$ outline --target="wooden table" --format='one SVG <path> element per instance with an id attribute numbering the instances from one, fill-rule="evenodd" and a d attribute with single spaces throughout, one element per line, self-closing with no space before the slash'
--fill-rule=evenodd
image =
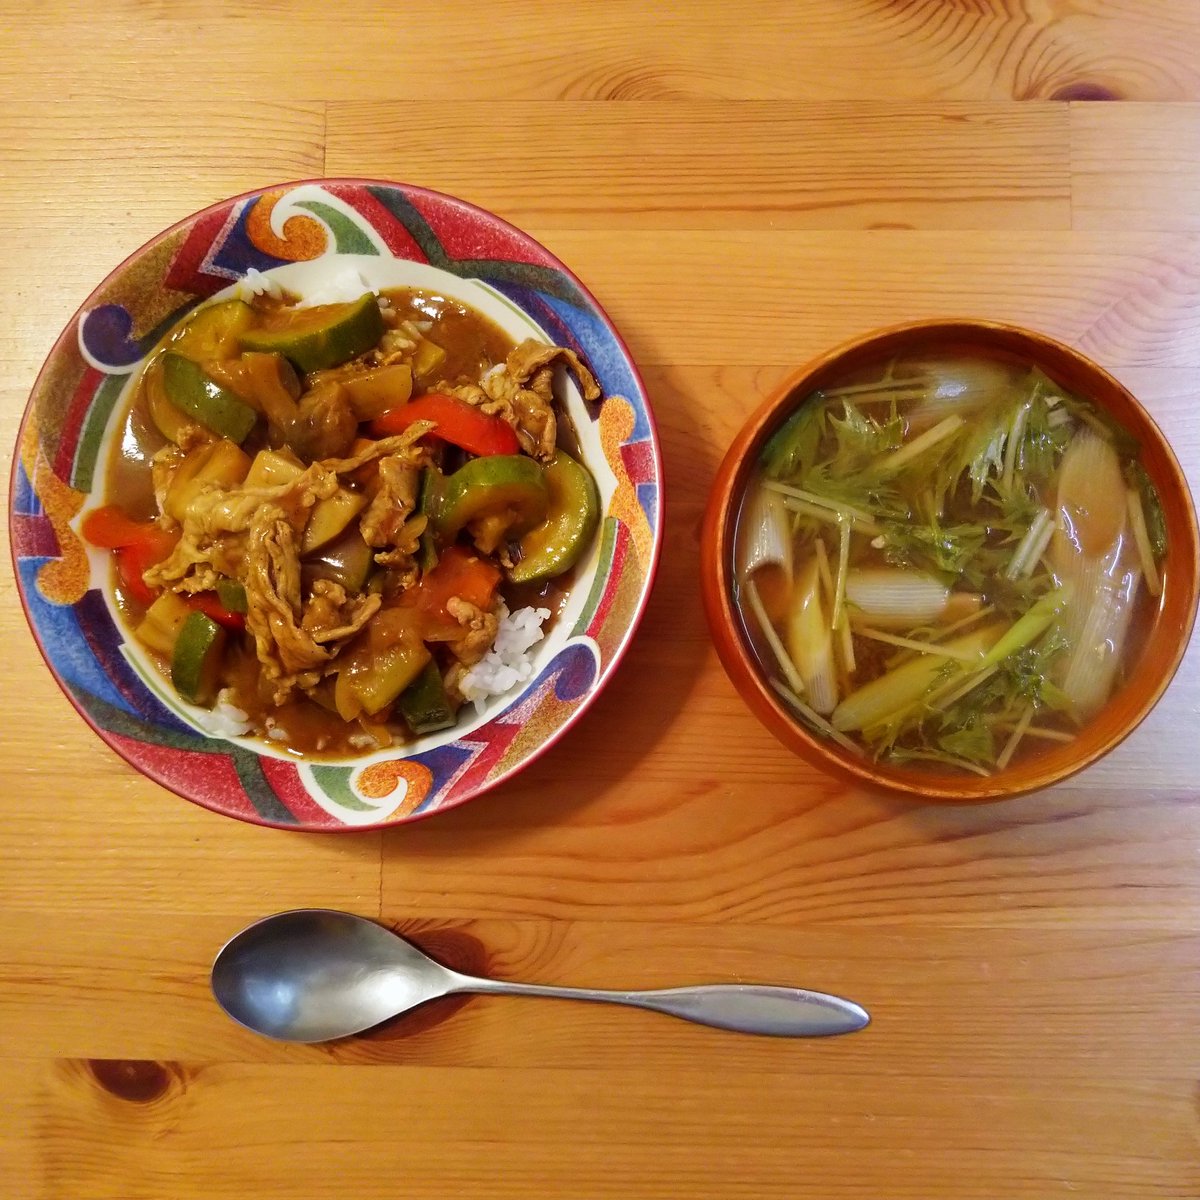
<path id="1" fill-rule="evenodd" d="M 1082 346 L 1143 398 L 1200 484 L 1200 7 L 1192 0 L 967 0 L 555 5 L 511 1 L 433 5 L 5 1 L 0 8 L 0 441 L 7 457 L 36 368 L 75 308 L 117 261 L 178 217 L 239 191 L 297 177 L 365 173 L 459 193 L 522 226 L 579 272 L 628 339 L 655 403 L 668 468 L 667 542 L 654 598 L 624 667 L 576 732 L 490 797 L 411 828 L 342 837 L 278 833 L 212 816 L 135 775 L 90 733 L 52 682 L 28 637 L 9 573 L 1 582 L 0 1193 L 9 1200 L 721 1197 L 889 1200 L 1200 1197 L 1200 655 L 1193 650 L 1164 701 L 1128 744 L 1066 787 L 979 810 L 925 807 L 849 791 L 788 755 L 751 718 L 715 661 L 697 599 L 698 521 L 716 464 L 735 429 L 785 369 L 843 338 L 898 319 L 957 314 L 1013 319 Z M 238 927 L 274 909 L 339 906 L 407 928 L 454 965 L 554 983 L 639 986 L 757 977 L 846 992 L 875 1013 L 869 1032 L 821 1043 L 740 1038 L 637 1012 L 499 998 L 440 1004 L 366 1039 L 294 1049 L 255 1038 L 221 1016 L 206 987 L 211 954 Z"/>

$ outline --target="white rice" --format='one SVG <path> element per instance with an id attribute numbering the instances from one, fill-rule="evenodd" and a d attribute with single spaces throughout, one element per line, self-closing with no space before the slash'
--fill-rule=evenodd
<path id="1" fill-rule="evenodd" d="M 346 267 L 322 281 L 300 298 L 295 307 L 300 308 L 354 301 L 368 291 L 377 296 L 382 309 L 388 306 L 387 298 L 379 298 L 379 289 L 369 284 L 358 270 L 352 267 Z M 236 286 L 236 296 L 249 304 L 255 297 L 266 295 L 278 300 L 282 298 L 283 290 L 274 278 L 254 268 L 248 268 L 244 276 L 239 279 Z"/>
<path id="2" fill-rule="evenodd" d="M 206 731 L 215 736 L 222 737 L 243 736 L 251 730 L 251 724 L 247 713 L 232 704 L 232 689 L 223 689 L 218 695 L 212 710 L 197 709 L 195 714 L 197 721 Z"/>
<path id="3" fill-rule="evenodd" d="M 244 276 L 238 281 L 237 288 L 238 298 L 248 303 L 258 296 L 267 295 L 278 300 L 282 295 L 282 290 L 275 280 L 254 268 L 249 268 Z"/>
<path id="4" fill-rule="evenodd" d="M 304 295 L 296 306 L 300 308 L 355 301 L 368 291 L 378 296 L 378 289 L 370 285 L 358 270 L 352 267 L 346 267 L 330 276 Z"/>
<path id="5" fill-rule="evenodd" d="M 512 612 L 501 602 L 498 610 L 500 619 L 495 640 L 485 657 L 466 672 L 458 684 L 464 699 L 474 703 L 478 712 L 482 712 L 490 698 L 503 695 L 532 678 L 534 667 L 531 650 L 544 636 L 542 625 L 551 615 L 549 609 L 525 607 Z M 195 720 L 211 735 L 219 737 L 244 736 L 252 731 L 248 713 L 232 704 L 232 689 L 222 689 L 211 710 L 195 709 Z M 376 749 L 379 744 L 376 738 L 365 732 L 352 735 L 349 739 L 350 744 L 360 750 Z M 267 718 L 265 732 L 269 740 L 286 741 L 289 733 L 272 718 Z"/>
<path id="6" fill-rule="evenodd" d="M 459 682 L 459 687 L 465 699 L 474 702 L 477 710 L 482 713 L 488 698 L 505 694 L 516 686 L 529 680 L 533 673 L 534 665 L 529 651 L 544 637 L 542 625 L 550 617 L 550 611 L 543 608 L 524 607 L 510 614 L 503 602 L 500 607 L 500 623 L 492 648 L 481 661 L 470 668 Z"/>

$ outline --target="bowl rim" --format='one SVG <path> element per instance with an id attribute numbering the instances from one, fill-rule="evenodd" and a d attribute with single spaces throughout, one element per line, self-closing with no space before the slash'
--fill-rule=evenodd
<path id="1" fill-rule="evenodd" d="M 701 590 L 710 635 L 727 676 L 752 712 L 782 744 L 812 764 L 842 779 L 916 801 L 962 804 L 986 803 L 1010 799 L 1061 783 L 1098 761 L 1126 739 L 1152 711 L 1172 681 L 1189 646 L 1200 600 L 1196 569 L 1200 548 L 1195 506 L 1186 476 L 1169 442 L 1149 412 L 1125 385 L 1083 352 L 1041 332 L 1012 322 L 958 317 L 940 317 L 888 324 L 844 340 L 786 374 L 744 421 L 718 467 L 705 510 L 701 535 Z M 1035 781 L 1015 786 L 1005 784 L 1006 769 L 988 777 L 939 775 L 914 769 L 882 766 L 866 756 L 853 756 L 802 726 L 763 679 L 744 637 L 732 595 L 732 540 L 741 492 L 756 455 L 802 389 L 823 372 L 835 370 L 851 355 L 868 356 L 891 339 L 938 340 L 996 348 L 1001 338 L 1021 342 L 1038 365 L 1040 352 L 1064 357 L 1127 401 L 1152 440 L 1180 503 L 1179 512 L 1192 569 L 1177 586 L 1184 596 L 1182 619 L 1163 670 L 1152 679 L 1141 700 L 1116 732 Z"/>
<path id="2" fill-rule="evenodd" d="M 214 816 L 286 832 L 351 835 L 401 827 L 445 813 L 494 790 L 542 757 L 579 723 L 615 674 L 640 626 L 656 583 L 666 531 L 665 477 L 660 433 L 644 378 L 623 334 L 589 288 L 556 254 L 529 233 L 494 212 L 453 194 L 416 184 L 370 176 L 336 175 L 307 177 L 264 184 L 212 202 L 160 230 L 128 254 L 96 283 L 68 318 L 46 354 L 29 389 L 15 438 L 8 484 L 9 557 L 22 614 L 39 653 L 63 695 L 93 733 L 136 772 Z M 454 207 L 535 247 L 573 284 L 600 319 L 621 354 L 646 403 L 644 407 L 651 460 L 658 489 L 657 511 L 644 580 L 625 629 L 613 646 L 609 660 L 586 695 L 582 696 L 566 719 L 523 759 L 443 804 L 401 816 L 356 824 L 309 824 L 274 820 L 256 811 L 242 813 L 219 809 L 167 780 L 157 767 L 135 761 L 114 734 L 101 727 L 79 703 L 46 647 L 30 612 L 18 565 L 17 540 L 13 535 L 14 505 L 21 467 L 21 452 L 33 414 L 34 400 L 51 365 L 76 332 L 81 316 L 91 308 L 110 283 L 159 244 L 208 215 L 247 200 L 275 192 L 286 192 L 308 185 L 391 188 Z M 524 695 L 523 691 L 513 698 L 514 704 Z"/>

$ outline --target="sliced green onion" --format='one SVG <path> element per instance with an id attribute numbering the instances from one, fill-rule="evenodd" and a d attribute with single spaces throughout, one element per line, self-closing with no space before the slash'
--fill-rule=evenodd
<path id="1" fill-rule="evenodd" d="M 804 684 L 804 692 L 811 707 L 818 712 L 828 713 L 837 705 L 838 687 L 834 666 L 833 643 L 822 599 L 819 567 L 814 557 L 798 571 L 792 594 L 785 641 L 789 658 L 795 665 Z"/>
<path id="2" fill-rule="evenodd" d="M 950 595 L 949 587 L 933 576 L 902 568 L 857 568 L 846 573 L 845 597 L 866 623 L 879 627 L 908 628 L 934 621 L 945 611 Z"/>
<path id="3" fill-rule="evenodd" d="M 804 692 L 804 684 L 795 666 L 788 655 L 766 612 L 753 579 L 744 581 L 742 588 L 746 595 L 752 612 L 787 681 L 796 692 Z"/>
<path id="4" fill-rule="evenodd" d="M 1034 705 L 1028 705 L 1018 720 L 1009 737 L 996 760 L 997 769 L 1003 770 L 1011 760 L 1022 738 L 1028 729 L 1034 713 Z"/>
<path id="5" fill-rule="evenodd" d="M 1142 572 L 1148 590 L 1153 597 L 1161 596 L 1162 585 L 1150 540 L 1141 499 L 1137 489 L 1129 488 L 1127 492 L 1127 505 L 1130 525 L 1141 563 Z"/>
<path id="6" fill-rule="evenodd" d="M 845 593 L 846 578 L 848 567 L 851 530 L 849 522 L 842 522 L 840 529 L 840 534 L 838 564 L 838 570 L 835 583 L 830 624 L 831 629 L 838 629 L 843 612 Z"/>
<path id="7" fill-rule="evenodd" d="M 878 465 L 877 470 L 880 475 L 885 477 L 896 473 L 921 454 L 956 433 L 966 423 L 961 416 L 951 415 L 883 459 Z"/>
<path id="8" fill-rule="evenodd" d="M 880 534 L 881 529 L 874 521 L 855 518 L 831 508 L 817 505 L 799 498 L 787 496 L 784 501 L 785 507 L 794 512 L 803 514 L 831 525 L 840 526 L 848 522 L 856 529 L 873 536 Z"/>
<path id="9" fill-rule="evenodd" d="M 865 626 L 857 626 L 855 632 L 858 636 L 921 653 L 973 663 L 978 661 L 980 655 L 967 651 L 960 651 L 949 647 L 895 635 Z"/>
<path id="10" fill-rule="evenodd" d="M 807 490 L 773 480 L 768 480 L 763 482 L 766 488 L 784 495 L 833 512 L 840 519 L 854 520 L 865 523 L 874 523 L 871 514 L 854 506 L 834 501 Z"/>
<path id="11" fill-rule="evenodd" d="M 832 723 L 844 732 L 881 725 L 919 700 L 938 683 L 946 665 L 933 655 L 923 655 L 865 684 L 841 701 L 833 713 Z M 957 657 L 957 652 L 969 652 L 980 661 L 1002 632 L 1002 626 L 990 625 L 966 634 L 943 647 L 944 657 Z"/>
<path id="12" fill-rule="evenodd" d="M 774 563 L 781 567 L 790 583 L 793 570 L 792 540 L 782 496 L 759 486 L 750 498 L 740 522 L 745 531 L 740 540 L 741 560 L 739 564 L 739 576 L 745 579 L 761 566 Z"/>
<path id="13" fill-rule="evenodd" d="M 1029 528 L 1018 544 L 1005 571 L 1005 577 L 1012 580 L 1029 576 L 1046 549 L 1054 532 L 1054 517 L 1048 508 L 1040 507 Z"/>
<path id="14" fill-rule="evenodd" d="M 1000 661 L 1031 643 L 1049 628 L 1066 606 L 1067 594 L 1065 589 L 1060 588 L 1043 596 L 1011 626 L 1009 630 L 992 646 L 979 665 L 982 669 Z"/>
<path id="15" fill-rule="evenodd" d="M 769 682 L 774 690 L 779 694 L 799 713 L 817 729 L 846 750 L 861 757 L 864 751 L 859 746 L 831 725 L 827 720 L 806 704 L 792 691 L 775 679 Z"/>

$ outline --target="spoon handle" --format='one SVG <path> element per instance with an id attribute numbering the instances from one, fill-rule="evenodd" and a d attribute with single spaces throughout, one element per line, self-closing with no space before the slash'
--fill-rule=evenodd
<path id="1" fill-rule="evenodd" d="M 864 1028 L 870 1021 L 869 1014 L 857 1004 L 837 996 L 795 988 L 752 984 L 714 984 L 655 990 L 623 991 L 570 988 L 470 978 L 457 990 L 570 999 L 626 1005 L 656 1011 L 717 1028 L 746 1033 L 783 1037 L 813 1037 L 850 1033 Z"/>

